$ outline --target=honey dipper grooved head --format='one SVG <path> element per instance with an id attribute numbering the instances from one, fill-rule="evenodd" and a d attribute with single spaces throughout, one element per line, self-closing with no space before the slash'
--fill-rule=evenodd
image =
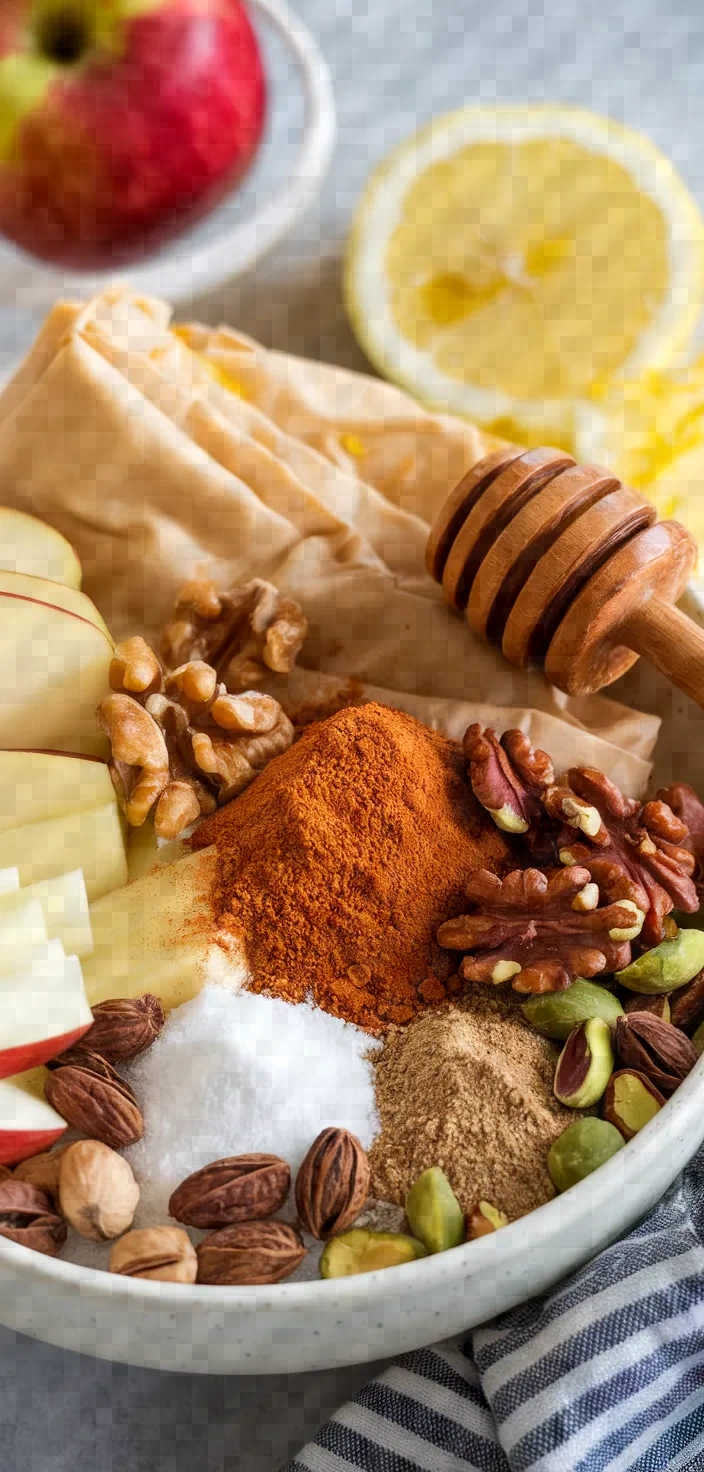
<path id="1" fill-rule="evenodd" d="M 655 623 L 646 610 L 677 602 L 696 562 L 697 548 L 691 535 L 675 521 L 657 525 L 654 506 L 612 474 L 596 466 L 578 466 L 566 452 L 548 448 L 527 451 L 511 445 L 476 464 L 453 491 L 437 517 L 428 541 L 427 568 L 443 588 L 448 604 L 465 614 L 472 630 L 491 641 L 518 667 L 544 666 L 548 679 L 569 694 L 590 694 L 617 680 L 643 652 L 671 673 L 659 634 L 657 651 L 651 648 Z M 679 676 L 680 687 L 690 689 L 687 678 Z"/>

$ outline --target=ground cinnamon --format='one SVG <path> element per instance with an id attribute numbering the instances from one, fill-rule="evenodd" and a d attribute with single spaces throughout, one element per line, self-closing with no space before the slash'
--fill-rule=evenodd
<path id="1" fill-rule="evenodd" d="M 218 923 L 244 942 L 253 988 L 299 1002 L 309 995 L 324 1009 L 379 1034 L 392 1023 L 407 1023 L 422 1006 L 443 1000 L 453 987 L 451 958 L 436 945 L 435 933 L 440 922 L 462 910 L 465 883 L 478 866 L 504 873 L 510 867 L 508 842 L 477 804 L 465 776 L 461 747 L 407 715 L 372 702 L 340 712 L 306 730 L 297 744 L 272 762 L 245 793 L 201 824 L 192 841 L 196 847 L 217 845 L 221 873 L 214 898 Z"/>

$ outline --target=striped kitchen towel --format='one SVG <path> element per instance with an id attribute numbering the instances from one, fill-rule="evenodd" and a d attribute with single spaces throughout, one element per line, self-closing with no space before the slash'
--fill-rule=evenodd
<path id="1" fill-rule="evenodd" d="M 640 1226 L 543 1298 L 533 1300 L 457 1340 L 403 1356 L 338 1413 L 288 1467 L 285 1472 L 541 1472 L 704 1472 L 704 1149 Z"/>

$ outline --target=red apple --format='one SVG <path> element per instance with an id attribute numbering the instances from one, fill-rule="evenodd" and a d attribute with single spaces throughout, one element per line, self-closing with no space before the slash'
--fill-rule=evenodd
<path id="1" fill-rule="evenodd" d="M 249 166 L 262 135 L 265 111 L 265 80 L 258 43 L 241 0 L 3 0 L 0 9 L 0 230 L 18 245 L 55 264 L 76 268 L 102 268 L 135 259 L 174 235 L 217 203 Z"/>
<path id="2" fill-rule="evenodd" d="M 0 1082 L 0 1165 L 9 1166 L 49 1148 L 67 1129 L 66 1123 L 45 1100 L 38 1098 L 9 1081 Z"/>
<path id="3" fill-rule="evenodd" d="M 72 1046 L 93 1025 L 93 1016 L 86 997 L 80 961 L 74 956 L 64 956 L 60 943 L 51 941 L 25 956 L 25 964 L 17 974 L 0 976 L 0 1080 L 48 1062 Z"/>

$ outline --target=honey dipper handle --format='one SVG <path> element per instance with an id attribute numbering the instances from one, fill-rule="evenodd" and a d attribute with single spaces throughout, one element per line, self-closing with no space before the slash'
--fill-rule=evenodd
<path id="1" fill-rule="evenodd" d="M 621 631 L 620 636 L 625 644 L 648 660 L 677 687 L 691 697 L 700 707 L 704 708 L 704 631 L 675 605 L 654 596 L 640 608 L 637 613 Z"/>

